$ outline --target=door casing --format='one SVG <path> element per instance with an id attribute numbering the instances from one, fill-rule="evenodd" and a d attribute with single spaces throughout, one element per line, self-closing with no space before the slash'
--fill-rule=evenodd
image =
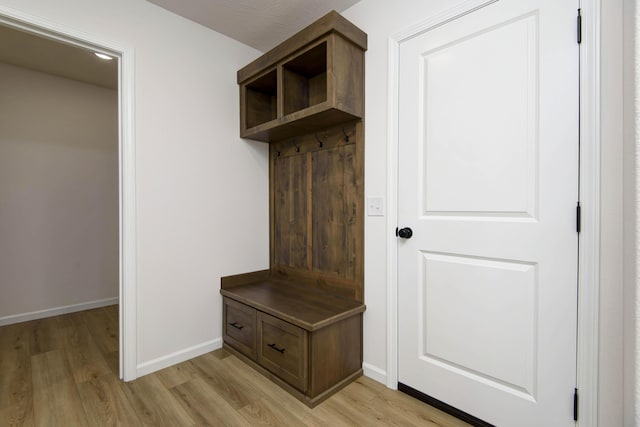
<path id="1" fill-rule="evenodd" d="M 599 272 L 600 250 L 600 97 L 600 0 L 580 0 L 582 14 L 582 43 L 576 50 L 576 56 L 580 50 L 580 171 L 582 226 L 578 259 L 579 264 L 577 354 L 577 388 L 581 391 L 577 426 L 596 426 L 598 421 L 598 367 L 599 297 L 600 289 Z M 388 103 L 387 198 L 390 208 L 387 217 L 387 359 L 386 386 L 397 390 L 398 376 L 398 253 L 395 231 L 398 224 L 397 220 L 399 168 L 398 112 L 399 100 L 399 51 L 402 43 L 439 25 L 494 3 L 500 0 L 466 0 L 453 7 L 392 35 L 388 41 Z"/>

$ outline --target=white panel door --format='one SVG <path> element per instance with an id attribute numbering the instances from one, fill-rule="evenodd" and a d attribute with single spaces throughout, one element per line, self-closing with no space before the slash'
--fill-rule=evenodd
<path id="1" fill-rule="evenodd" d="M 399 382 L 490 423 L 502 426 L 573 426 L 573 394 L 576 373 L 577 243 L 575 216 L 578 182 L 578 48 L 576 37 L 577 0 L 501 0 L 447 22 L 401 44 L 399 78 L 399 226 L 413 229 L 411 239 L 398 238 Z"/>

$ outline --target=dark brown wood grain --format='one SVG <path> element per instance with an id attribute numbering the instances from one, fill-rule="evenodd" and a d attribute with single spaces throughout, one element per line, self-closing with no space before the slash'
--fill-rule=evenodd
<path id="1" fill-rule="evenodd" d="M 307 133 L 320 132 L 341 123 L 352 122 L 359 117 L 349 113 L 336 109 L 328 107 L 329 103 L 325 102 L 304 109 L 267 123 L 262 124 L 249 129 L 241 129 L 240 137 L 266 142 L 277 142 L 287 138 L 303 135 Z"/>
<path id="2" fill-rule="evenodd" d="M 241 137 L 270 142 L 269 155 L 270 270 L 236 275 L 222 279 L 225 313 L 225 347 L 308 405 L 313 407 L 362 374 L 362 315 L 364 309 L 364 137 L 362 121 L 364 116 L 364 54 L 366 35 L 335 12 L 329 14 L 238 72 L 241 89 Z M 276 423 L 276 418 L 260 413 L 264 408 L 258 404 L 246 410 L 253 418 Z M 229 330 L 229 323 L 242 324 L 242 329 Z M 252 324 L 252 314 L 257 318 L 255 328 L 244 326 Z"/>
<path id="3" fill-rule="evenodd" d="M 297 52 L 300 48 L 329 33 L 335 32 L 341 35 L 363 50 L 367 50 L 367 35 L 365 33 L 335 11 L 331 11 L 311 25 L 302 30 L 280 44 L 238 71 L 237 76 L 237 82 L 241 83 L 265 68 L 269 67 L 286 57 Z"/>
<path id="4" fill-rule="evenodd" d="M 258 323 L 258 351 L 257 361 L 269 370 L 302 392 L 306 392 L 308 384 L 308 346 L 307 331 L 265 313 L 259 312 L 257 317 Z"/>
<path id="5" fill-rule="evenodd" d="M 356 148 L 352 145 L 332 149 L 322 150 L 314 152 L 312 161 L 313 173 L 313 270 L 324 274 L 334 274 L 342 278 L 355 279 L 356 240 L 356 222 L 358 215 L 356 208 L 356 198 L 361 196 L 355 185 L 354 155 Z"/>
<path id="6" fill-rule="evenodd" d="M 256 318 L 257 314 L 255 309 L 251 307 L 237 302 L 228 298 L 224 298 L 223 305 L 223 339 L 231 344 L 237 349 L 250 357 L 256 357 Z"/>
<path id="7" fill-rule="evenodd" d="M 361 369 L 362 363 L 362 347 L 359 340 L 362 335 L 362 314 L 348 318 L 317 331 L 310 336 L 310 361 L 309 396 L 315 397 L 350 375 Z"/>
<path id="8" fill-rule="evenodd" d="M 275 225 L 274 244 L 274 260 L 276 264 L 303 269 L 307 269 L 307 240 L 308 236 L 306 223 L 307 215 L 307 174 L 307 161 L 306 156 L 281 157 L 276 159 L 274 182 L 274 205 L 273 220 Z"/>
<path id="9" fill-rule="evenodd" d="M 299 135 L 363 117 L 364 113 L 364 51 L 360 46 L 338 31 L 329 31 L 320 38 L 312 40 L 291 38 L 297 43 L 297 49 L 288 55 L 282 57 L 267 69 L 258 69 L 240 83 L 241 91 L 241 137 L 268 142 L 273 142 L 295 135 Z"/>
<path id="10" fill-rule="evenodd" d="M 284 320 L 309 331 L 314 331 L 345 318 L 364 311 L 365 305 L 354 300 L 340 297 L 327 292 L 323 292 L 315 288 L 296 284 L 289 281 L 268 280 L 221 290 L 222 295 Z"/>
<path id="11" fill-rule="evenodd" d="M 364 56 L 361 49 L 341 37 L 334 36 L 332 68 L 333 72 L 332 80 L 334 87 L 332 93 L 335 97 L 333 104 L 336 108 L 359 117 L 364 117 Z"/>
<path id="12" fill-rule="evenodd" d="M 221 288 L 224 289 L 230 288 L 232 287 L 270 279 L 271 275 L 271 270 L 261 270 L 259 271 L 228 276 L 226 276 L 221 278 Z"/>
<path id="13" fill-rule="evenodd" d="M 242 121 L 247 128 L 251 128 L 271 121 L 277 118 L 277 86 L 277 70 L 273 69 L 268 72 L 263 74 L 241 87 L 241 116 L 244 120 Z"/>

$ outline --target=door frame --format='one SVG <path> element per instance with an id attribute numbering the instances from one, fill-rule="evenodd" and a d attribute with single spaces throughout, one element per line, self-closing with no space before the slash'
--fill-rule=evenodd
<path id="1" fill-rule="evenodd" d="M 127 382 L 137 378 L 136 327 L 136 203 L 135 182 L 136 170 L 135 166 L 134 75 L 134 52 L 132 48 L 94 34 L 90 34 L 10 8 L 0 5 L 0 23 L 6 26 L 79 47 L 86 48 L 114 56 L 119 58 L 118 77 L 118 96 L 119 140 L 118 144 L 119 158 L 119 259 L 119 377 Z"/>
<path id="2" fill-rule="evenodd" d="M 600 0 L 579 0 L 582 11 L 582 43 L 580 47 L 580 157 L 580 167 L 582 226 L 578 256 L 579 270 L 579 283 L 577 347 L 577 387 L 580 391 L 580 403 L 578 410 L 579 426 L 596 426 L 598 418 L 598 391 L 599 301 L 600 283 L 599 279 L 600 243 L 600 16 Z M 386 386 L 397 390 L 398 376 L 398 252 L 395 231 L 398 225 L 399 143 L 398 133 L 399 95 L 399 58 L 400 46 L 405 42 L 429 30 L 489 5 L 500 0 L 466 0 L 453 7 L 391 35 L 388 40 L 388 97 L 387 195 L 388 205 L 397 207 L 389 210 L 387 218 L 387 349 Z"/>

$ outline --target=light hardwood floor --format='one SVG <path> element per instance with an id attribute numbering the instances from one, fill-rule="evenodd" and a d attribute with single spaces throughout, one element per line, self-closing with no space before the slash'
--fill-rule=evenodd
<path id="1" fill-rule="evenodd" d="M 118 380 L 118 332 L 117 305 L 93 310 L 0 327 L 0 426 L 172 426 L 254 426 L 258 425 L 287 426 L 462 426 L 466 424 L 399 392 L 390 390 L 375 381 L 362 377 L 314 409 L 310 409 L 224 350 L 218 350 L 127 383 Z"/>

